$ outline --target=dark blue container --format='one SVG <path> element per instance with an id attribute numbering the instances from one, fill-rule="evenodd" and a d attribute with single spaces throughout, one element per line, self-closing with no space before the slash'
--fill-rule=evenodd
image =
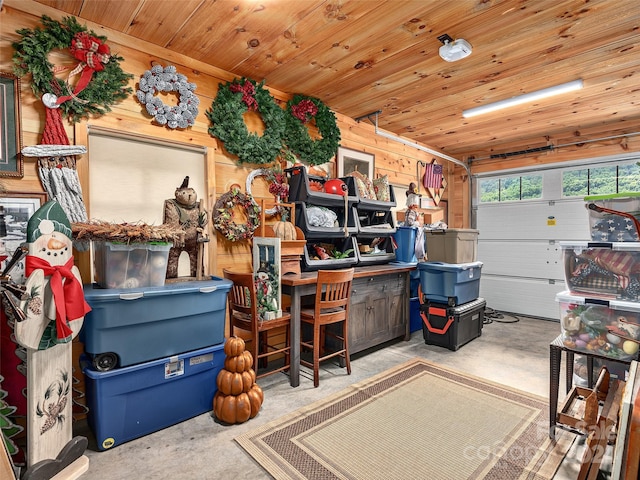
<path id="1" fill-rule="evenodd" d="M 86 404 L 89 409 L 87 420 L 90 428 L 96 437 L 97 447 L 101 451 L 178 423 L 211 410 L 214 396 L 217 390 L 216 379 L 225 361 L 224 343 L 216 346 L 128 367 L 101 372 L 94 370 L 87 356 L 82 354 L 80 361 L 85 376 Z"/>

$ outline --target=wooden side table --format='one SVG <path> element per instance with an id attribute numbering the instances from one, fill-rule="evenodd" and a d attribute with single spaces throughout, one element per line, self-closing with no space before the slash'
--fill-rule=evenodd
<path id="1" fill-rule="evenodd" d="M 630 365 L 633 359 L 625 360 L 611 358 L 600 354 L 586 352 L 568 347 L 563 342 L 562 335 L 558 335 L 550 344 L 550 392 L 549 399 L 550 403 L 549 422 L 550 422 L 549 433 L 550 438 L 555 439 L 555 427 L 560 425 L 556 422 L 558 406 L 559 386 L 562 352 L 566 352 L 566 394 L 570 391 L 573 384 L 573 375 L 574 355 L 576 354 L 585 356 L 587 360 L 587 387 L 592 389 L 594 384 L 593 375 L 593 364 L 595 358 Z"/>

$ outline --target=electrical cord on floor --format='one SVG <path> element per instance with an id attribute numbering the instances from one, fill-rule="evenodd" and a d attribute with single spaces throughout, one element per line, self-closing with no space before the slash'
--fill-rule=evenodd
<path id="1" fill-rule="evenodd" d="M 489 307 L 485 307 L 485 311 L 483 325 L 490 324 L 494 322 L 499 323 L 514 323 L 519 322 L 520 319 L 516 316 L 511 314 L 504 314 Z M 510 318 L 513 320 L 506 320 L 505 315 Z"/>

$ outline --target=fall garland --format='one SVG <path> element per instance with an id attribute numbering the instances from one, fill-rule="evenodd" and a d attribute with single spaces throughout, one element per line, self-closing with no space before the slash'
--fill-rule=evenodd
<path id="1" fill-rule="evenodd" d="M 220 86 L 211 109 L 205 113 L 213 124 L 208 130 L 211 135 L 220 139 L 228 152 L 238 156 L 240 163 L 265 164 L 272 163 L 279 154 L 282 147 L 282 137 L 285 129 L 284 112 L 277 104 L 275 100 L 267 90 L 263 87 L 264 81 L 258 84 L 253 80 L 245 78 L 240 78 Z M 264 133 L 260 136 L 255 133 L 250 133 L 247 128 L 243 116 L 248 110 L 257 111 L 265 125 Z"/>
<path id="2" fill-rule="evenodd" d="M 319 99 L 302 95 L 297 93 L 287 104 L 285 119 L 286 128 L 284 134 L 284 141 L 288 148 L 299 156 L 302 162 L 311 165 L 318 165 L 328 162 L 336 154 L 341 136 L 334 113 Z M 321 139 L 311 139 L 306 125 L 314 119 L 317 128 L 322 137 Z"/>
<path id="3" fill-rule="evenodd" d="M 164 67 L 155 64 L 150 70 L 145 71 L 139 82 L 139 89 L 136 93 L 136 97 L 140 103 L 144 104 L 147 112 L 160 125 L 165 125 L 170 128 L 186 128 L 194 125 L 198 112 L 199 99 L 193 92 L 196 88 L 196 84 L 188 82 L 186 75 L 177 73 L 176 67 L 171 65 Z M 175 105 L 165 105 L 156 94 L 160 92 L 176 92 L 179 96 L 179 103 Z"/>
<path id="4" fill-rule="evenodd" d="M 213 226 L 226 238 L 231 241 L 237 241 L 252 238 L 254 233 L 260 225 L 260 208 L 250 194 L 245 194 L 240 191 L 239 187 L 234 185 L 229 192 L 224 193 L 216 202 L 213 211 Z M 233 221 L 233 209 L 237 206 L 244 208 L 247 216 L 247 223 L 241 225 Z"/>
<path id="5" fill-rule="evenodd" d="M 122 70 L 119 63 L 123 58 L 111 54 L 105 36 L 99 36 L 78 23 L 75 17 L 65 17 L 61 23 L 45 15 L 41 19 L 44 28 L 26 29 L 17 30 L 22 39 L 12 44 L 15 51 L 13 56 L 14 72 L 21 77 L 29 73 L 32 75 L 31 85 L 34 93 L 39 98 L 47 93 L 52 106 L 58 104 L 63 114 L 74 122 L 95 115 L 101 115 L 111 110 L 110 106 L 126 98 L 133 90 L 127 86 L 133 75 L 127 74 Z M 56 49 L 69 51 L 80 62 L 69 75 L 68 79 L 77 74 L 81 77 L 73 90 L 66 80 L 54 77 L 54 66 L 48 59 L 48 53 Z"/>

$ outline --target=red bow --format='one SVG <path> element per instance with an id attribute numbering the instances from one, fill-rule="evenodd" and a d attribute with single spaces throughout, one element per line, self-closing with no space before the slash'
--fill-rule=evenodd
<path id="1" fill-rule="evenodd" d="M 71 77 L 82 72 L 80 79 L 71 95 L 57 98 L 57 104 L 59 105 L 76 96 L 88 85 L 94 72 L 104 70 L 104 65 L 110 60 L 110 50 L 109 46 L 101 42 L 98 38 L 90 36 L 87 32 L 80 32 L 74 36 L 70 47 L 70 51 L 74 57 L 81 61 L 69 75 Z"/>
<path id="2" fill-rule="evenodd" d="M 236 84 L 231 84 L 230 89 L 233 93 L 242 92 L 242 100 L 247 106 L 248 110 L 257 111 L 258 107 L 257 102 L 255 98 L 255 88 L 253 84 L 249 81 L 245 81 L 244 85 Z"/>
<path id="3" fill-rule="evenodd" d="M 83 317 L 92 309 L 85 301 L 82 286 L 71 270 L 74 264 L 72 256 L 65 265 L 59 266 L 52 266 L 45 260 L 39 257 L 28 255 L 25 261 L 25 273 L 28 277 L 35 269 L 42 269 L 45 276 L 50 276 L 50 284 L 56 308 L 56 324 L 57 338 L 59 342 L 67 342 L 71 340 L 73 332 L 69 326 L 69 322 Z M 63 277 L 65 280 L 63 284 Z"/>
<path id="4" fill-rule="evenodd" d="M 308 99 L 304 99 L 296 105 L 292 105 L 291 108 L 292 115 L 298 119 L 303 123 L 306 123 L 308 118 L 312 118 L 316 115 L 318 111 L 318 107 L 312 101 Z"/>

